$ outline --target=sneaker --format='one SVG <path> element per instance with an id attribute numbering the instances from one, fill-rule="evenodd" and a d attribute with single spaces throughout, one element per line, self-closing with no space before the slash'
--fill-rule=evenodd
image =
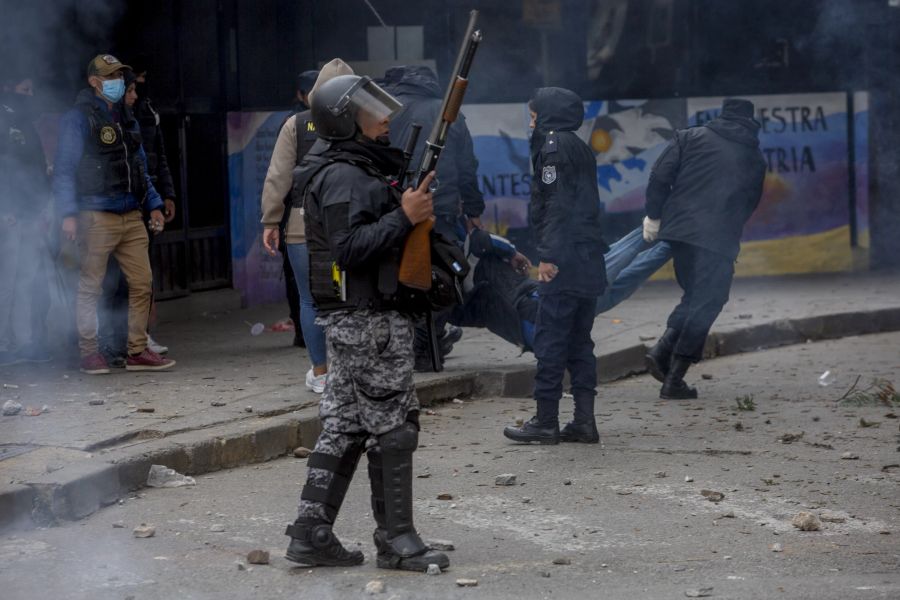
<path id="1" fill-rule="evenodd" d="M 306 377 L 306 387 L 318 394 L 322 394 L 324 391 L 327 379 L 327 373 L 316 376 L 312 368 L 308 370 Z"/>
<path id="2" fill-rule="evenodd" d="M 0 351 L 0 367 L 11 366 L 20 362 L 21 362 L 21 358 L 15 353 L 8 351 Z"/>
<path id="3" fill-rule="evenodd" d="M 160 355 L 164 355 L 168 353 L 169 349 L 167 346 L 162 345 L 157 342 L 148 334 L 147 344 L 147 348 L 153 352 Z"/>
<path id="4" fill-rule="evenodd" d="M 82 358 L 80 364 L 80 371 L 86 374 L 93 375 L 106 374 L 111 373 L 106 359 L 98 352 L 92 354 Z"/>
<path id="5" fill-rule="evenodd" d="M 52 356 L 41 346 L 32 344 L 19 350 L 16 355 L 19 362 L 30 363 L 46 363 L 52 361 Z"/>
<path id="6" fill-rule="evenodd" d="M 131 371 L 155 371 L 168 369 L 175 365 L 175 361 L 161 356 L 147 347 L 144 351 L 136 355 L 129 355 L 126 359 L 126 370 Z"/>

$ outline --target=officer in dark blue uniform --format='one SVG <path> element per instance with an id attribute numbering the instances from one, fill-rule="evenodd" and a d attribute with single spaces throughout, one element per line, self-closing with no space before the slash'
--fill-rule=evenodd
<path id="1" fill-rule="evenodd" d="M 576 134 L 584 119 L 583 101 L 574 93 L 562 88 L 540 88 L 530 102 L 533 132 L 531 143 L 534 172 L 530 218 L 539 256 L 539 302 L 533 350 L 538 361 L 534 390 L 538 414 L 521 427 L 505 427 L 504 436 L 515 441 L 554 444 L 563 441 L 595 443 L 599 441 L 594 415 L 597 375 L 591 332 L 597 298 L 603 293 L 606 283 L 604 252 L 608 249 L 600 234 L 601 207 L 596 180 L 596 162 L 593 152 Z M 575 404 L 574 419 L 560 431 L 558 417 L 564 374 L 568 370 Z"/>

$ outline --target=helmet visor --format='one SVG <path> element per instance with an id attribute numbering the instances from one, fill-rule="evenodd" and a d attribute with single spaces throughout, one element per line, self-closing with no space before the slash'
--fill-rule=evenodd
<path id="1" fill-rule="evenodd" d="M 403 106 L 399 101 L 367 77 L 364 77 L 347 93 L 349 104 L 358 110 L 364 111 L 377 120 L 381 121 L 395 114 Z"/>

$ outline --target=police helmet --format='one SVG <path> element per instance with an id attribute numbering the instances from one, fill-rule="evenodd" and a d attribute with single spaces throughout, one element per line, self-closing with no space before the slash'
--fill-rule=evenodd
<path id="1" fill-rule="evenodd" d="M 350 139 L 356 134 L 358 113 L 363 110 L 379 120 L 389 117 L 403 106 L 400 102 L 380 87 L 370 77 L 353 75 L 342 75 L 329 80 L 318 87 L 311 100 L 311 114 L 318 136 L 331 141 Z"/>

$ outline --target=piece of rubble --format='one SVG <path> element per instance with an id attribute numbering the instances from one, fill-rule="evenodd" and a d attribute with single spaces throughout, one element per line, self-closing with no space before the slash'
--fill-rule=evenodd
<path id="1" fill-rule="evenodd" d="M 841 455 L 841 459 L 846 460 L 857 460 L 859 459 L 859 455 L 848 451 L 849 452 L 845 452 Z"/>
<path id="2" fill-rule="evenodd" d="M 455 546 L 453 542 L 449 540 L 432 539 L 427 541 L 427 545 L 431 548 L 438 551 L 455 551 Z"/>
<path id="3" fill-rule="evenodd" d="M 783 547 L 781 543 L 774 543 L 769 546 L 769 547 L 772 552 L 774 552 L 778 553 L 783 552 Z"/>
<path id="4" fill-rule="evenodd" d="M 250 564 L 267 565 L 270 561 L 270 555 L 268 551 L 257 549 L 250 551 L 247 555 L 247 562 Z"/>
<path id="5" fill-rule="evenodd" d="M 509 473 L 498 475 L 495 479 L 495 486 L 513 486 L 517 484 L 517 476 L 514 474 Z"/>
<path id="6" fill-rule="evenodd" d="M 460 587 L 476 587 L 478 584 L 478 580 L 474 579 L 456 579 L 456 585 Z"/>
<path id="7" fill-rule="evenodd" d="M 96 399 L 92 399 L 88 401 L 88 404 L 92 406 L 100 406 L 105 404 L 105 400 L 103 399 L 98 398 Z"/>
<path id="8" fill-rule="evenodd" d="M 572 485 L 572 480 L 568 479 L 567 479 L 563 481 L 563 484 L 564 486 L 568 486 Z"/>
<path id="9" fill-rule="evenodd" d="M 50 409 L 45 405 L 43 407 L 39 408 L 29 406 L 25 408 L 23 415 L 32 417 L 39 416 Z"/>
<path id="10" fill-rule="evenodd" d="M 123 522 L 119 521 L 117 522 L 112 523 L 112 527 L 115 528 L 124 528 L 125 526 Z"/>
<path id="11" fill-rule="evenodd" d="M 427 575 L 436 576 L 441 574 L 441 570 L 438 564 L 433 563 L 428 565 L 426 572 Z"/>
<path id="12" fill-rule="evenodd" d="M 785 444 L 789 444 L 798 441 L 802 439 L 805 433 L 801 431 L 800 433 L 795 432 L 791 432 L 783 434 L 777 438 L 781 443 Z"/>
<path id="13" fill-rule="evenodd" d="M 719 515 L 718 515 L 717 519 L 730 518 L 732 518 L 730 519 L 736 518 L 735 515 L 734 511 L 728 511 Z"/>
<path id="14" fill-rule="evenodd" d="M 689 483 L 694 481 L 693 477 L 689 476 L 685 476 L 684 481 Z"/>
<path id="15" fill-rule="evenodd" d="M 567 557 L 558 557 L 553 559 L 552 563 L 555 565 L 571 565 L 571 559 Z"/>
<path id="16" fill-rule="evenodd" d="M 5 402 L 2 407 L 2 416 L 14 416 L 18 414 L 23 409 L 23 405 L 10 399 Z"/>
<path id="17" fill-rule="evenodd" d="M 439 500 L 448 501 L 453 500 L 453 495 L 449 493 L 441 493 L 437 496 L 437 500 Z"/>
<path id="18" fill-rule="evenodd" d="M 242 571 L 246 571 L 247 569 L 246 565 L 243 563 L 237 560 L 236 565 L 237 570 Z"/>
<path id="19" fill-rule="evenodd" d="M 366 584 L 365 588 L 365 592 L 370 595 L 374 595 L 384 593 L 386 588 L 385 583 L 380 580 L 372 580 Z"/>
<path id="20" fill-rule="evenodd" d="M 150 468 L 147 480 L 147 486 L 157 488 L 171 488 L 188 486 L 192 486 L 196 484 L 195 478 L 181 474 L 174 470 L 162 465 L 153 464 Z"/>
<path id="21" fill-rule="evenodd" d="M 254 412 L 252 411 L 254 410 L 252 406 L 247 406 L 244 408 L 244 412 L 250 413 Z"/>
<path id="22" fill-rule="evenodd" d="M 658 471 L 654 473 L 654 477 L 659 478 L 666 478 L 667 476 L 667 472 L 665 471 Z"/>
<path id="23" fill-rule="evenodd" d="M 713 379 L 713 375 L 712 374 L 704 373 L 700 375 L 703 380 L 711 380 Z"/>
<path id="24" fill-rule="evenodd" d="M 721 502 L 725 497 L 724 493 L 716 491 L 703 489 L 705 490 L 700 490 L 700 494 L 710 501 L 716 503 Z"/>
<path id="25" fill-rule="evenodd" d="M 222 401 L 212 401 L 211 404 L 211 406 L 216 407 L 221 407 L 226 406 L 226 403 Z"/>
<path id="26" fill-rule="evenodd" d="M 703 587 L 705 588 L 694 589 L 690 589 L 685 592 L 685 596 L 692 598 L 707 597 L 711 596 L 714 588 L 712 587 Z"/>
<path id="27" fill-rule="evenodd" d="M 142 413 L 155 413 L 156 408 L 152 407 L 138 407 L 135 412 Z"/>
<path id="28" fill-rule="evenodd" d="M 792 520 L 792 525 L 802 531 L 819 531 L 821 528 L 821 523 L 818 517 L 813 513 L 803 511 L 794 516 Z"/>
<path id="29" fill-rule="evenodd" d="M 147 538 L 154 537 L 156 532 L 155 527 L 151 525 L 147 525 L 142 523 L 142 524 L 138 526 L 133 529 L 133 536 L 136 538 Z"/>
<path id="30" fill-rule="evenodd" d="M 296 458 L 304 459 L 309 457 L 312 452 L 312 450 L 302 446 L 300 446 L 294 449 L 293 454 Z"/>
<path id="31" fill-rule="evenodd" d="M 210 531 L 218 533 L 225 532 L 226 529 L 224 524 L 216 523 L 218 524 L 214 524 L 210 527 Z"/>

